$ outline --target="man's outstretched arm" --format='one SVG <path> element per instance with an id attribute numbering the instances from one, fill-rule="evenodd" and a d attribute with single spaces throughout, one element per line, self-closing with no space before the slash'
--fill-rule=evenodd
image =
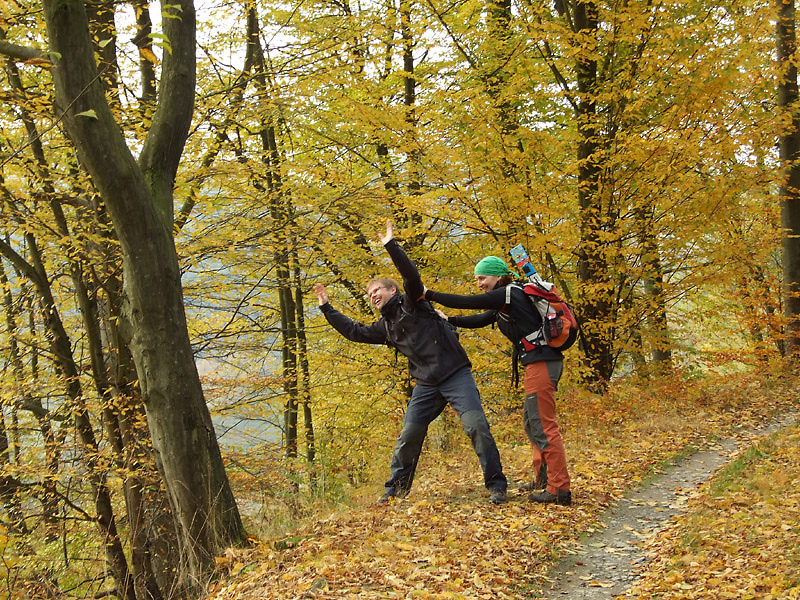
<path id="1" fill-rule="evenodd" d="M 319 306 L 328 323 L 344 337 L 352 341 L 364 343 L 379 344 L 384 344 L 387 342 L 385 328 L 381 320 L 377 322 L 367 326 L 352 320 L 339 312 L 331 306 L 327 292 L 323 284 L 316 284 L 314 290 L 318 298 Z"/>
<path id="2" fill-rule="evenodd" d="M 422 282 L 420 274 L 417 268 L 394 238 L 394 232 L 391 220 L 387 220 L 387 226 L 386 233 L 380 239 L 402 277 L 404 288 L 408 298 L 417 301 L 423 297 L 424 293 L 424 286 Z"/>

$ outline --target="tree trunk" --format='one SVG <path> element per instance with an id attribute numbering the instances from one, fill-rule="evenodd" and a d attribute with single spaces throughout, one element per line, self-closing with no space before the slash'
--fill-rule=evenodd
<path id="1" fill-rule="evenodd" d="M 403 77 L 404 86 L 403 97 L 405 112 L 406 134 L 403 142 L 406 148 L 407 180 L 408 195 L 412 200 L 412 206 L 401 206 L 402 211 L 396 215 L 396 223 L 407 232 L 406 247 L 411 252 L 422 243 L 423 234 L 416 231 L 416 226 L 422 223 L 423 219 L 416 209 L 416 203 L 413 199 L 421 194 L 422 186 L 420 179 L 420 163 L 422 155 L 417 134 L 418 120 L 416 113 L 416 83 L 413 53 L 415 42 L 411 28 L 412 18 L 412 7 L 411 0 L 400 0 L 400 22 L 402 43 Z"/>
<path id="2" fill-rule="evenodd" d="M 797 68 L 795 59 L 796 45 L 795 10 L 794 0 L 778 0 L 778 14 L 776 30 L 778 60 L 780 68 L 777 96 L 778 106 L 791 116 L 791 124 L 782 132 L 779 142 L 780 159 L 784 170 L 784 179 L 780 190 L 782 225 L 784 232 L 782 247 L 783 277 L 785 304 L 786 330 L 785 335 L 785 354 L 790 357 L 800 349 L 800 163 L 797 158 L 800 147 L 800 116 L 796 111 L 798 97 Z"/>
<path id="3" fill-rule="evenodd" d="M 131 4 L 136 15 L 137 31 L 134 41 L 140 50 L 139 65 L 142 90 L 140 100 L 143 106 L 150 107 L 155 103 L 157 90 L 156 83 L 155 64 L 146 56 L 153 51 L 152 24 L 149 9 L 149 2 L 145 0 L 133 0 Z"/>
<path id="4" fill-rule="evenodd" d="M 9 357 L 13 367 L 17 381 L 22 381 L 21 372 L 21 360 L 19 354 L 19 348 L 16 337 L 16 315 L 8 279 L 2 262 L 0 259 L 0 294 L 2 292 L 6 326 L 9 336 Z M 17 481 L 5 475 L 0 475 L 0 499 L 5 507 L 9 517 L 9 529 L 16 533 L 26 535 L 28 531 L 25 521 L 25 516 L 17 493 L 18 489 Z M 5 473 L 5 466 L 19 459 L 18 455 L 12 457 L 11 450 L 4 414 L 0 410 L 0 473 Z M 16 410 L 12 406 L 12 411 Z"/>
<path id="5" fill-rule="evenodd" d="M 35 287 L 40 301 L 42 315 L 57 371 L 63 380 L 77 434 L 86 451 L 88 480 L 92 487 L 96 514 L 96 522 L 100 530 L 107 558 L 116 583 L 117 594 L 120 600 L 136 600 L 129 568 L 118 533 L 110 491 L 105 480 L 105 474 L 98 462 L 100 452 L 84 401 L 80 381 L 79 370 L 72 357 L 72 346 L 59 314 L 36 242 L 32 234 L 26 234 L 26 240 L 31 256 L 31 263 L 26 262 L 4 243 L 0 243 L 4 254 L 11 259 Z"/>
<path id="6" fill-rule="evenodd" d="M 183 560 L 186 566 L 185 584 L 193 595 L 199 596 L 212 570 L 214 553 L 227 545 L 243 543 L 243 527 L 226 474 L 196 368 L 187 329 L 178 262 L 171 233 L 174 178 L 192 117 L 195 79 L 195 21 L 192 0 L 182 0 L 166 9 L 176 13 L 164 20 L 164 32 L 172 50 L 163 54 L 160 102 L 137 165 L 110 110 L 99 81 L 86 15 L 81 0 L 45 0 L 45 15 L 54 64 L 53 75 L 56 92 L 56 108 L 77 151 L 78 158 L 91 175 L 111 217 L 123 255 L 125 325 L 152 434 L 154 452 L 167 489 L 172 510 L 179 525 Z"/>
<path id="7" fill-rule="evenodd" d="M 644 288 L 646 296 L 646 316 L 649 327 L 648 340 L 652 349 L 652 358 L 654 369 L 658 371 L 668 371 L 672 365 L 672 357 L 671 344 L 668 327 L 668 320 L 664 290 L 664 279 L 658 241 L 654 232 L 651 215 L 653 210 L 649 202 L 645 201 L 643 206 L 637 207 L 634 213 L 638 222 L 638 235 L 640 259 L 642 263 Z"/>
<path id="8" fill-rule="evenodd" d="M 609 281 L 608 266 L 603 238 L 603 216 L 600 180 L 601 170 L 598 154 L 601 148 L 598 142 L 598 118 L 596 106 L 597 64 L 591 51 L 585 49 L 577 55 L 576 71 L 579 94 L 576 117 L 579 135 L 578 158 L 579 165 L 578 182 L 578 198 L 580 210 L 580 247 L 578 253 L 578 277 L 581 283 L 579 306 L 582 319 L 583 348 L 588 372 L 585 378 L 587 383 L 604 388 L 613 371 L 613 362 L 611 338 L 607 329 L 607 322 L 611 313 L 611 298 L 613 283 Z M 597 6 L 592 0 L 571 2 L 575 31 L 585 40 L 596 40 L 598 28 Z"/>
<path id="9" fill-rule="evenodd" d="M 147 419 L 138 386 L 135 366 L 129 349 L 122 339 L 117 326 L 121 319 L 119 308 L 122 282 L 115 273 L 101 283 L 107 294 L 108 303 L 104 306 L 103 317 L 108 337 L 105 343 L 109 350 L 109 369 L 115 394 L 115 413 L 123 446 L 126 451 L 122 468 L 132 474 L 125 482 L 125 497 L 130 526 L 131 563 L 138 597 L 158 599 L 158 594 L 168 600 L 175 600 L 186 597 L 180 582 L 180 555 L 175 522 L 169 509 L 169 501 L 153 461 L 150 437 L 142 429 L 147 427 Z"/>
<path id="10" fill-rule="evenodd" d="M 111 273 L 103 283 L 87 280 L 83 266 L 92 263 L 80 248 L 66 245 L 62 250 L 68 261 L 73 282 L 86 332 L 93 378 L 99 397 L 103 398 L 103 413 L 105 425 L 120 468 L 128 474 L 123 481 L 130 527 L 131 549 L 131 569 L 137 598 L 159 600 L 164 597 L 155 576 L 149 550 L 148 533 L 169 537 L 175 527 L 157 528 L 145 523 L 147 513 L 142 491 L 152 486 L 157 472 L 144 457 L 143 446 L 150 437 L 140 431 L 132 432 L 133 424 L 147 423 L 143 414 L 134 415 L 139 406 L 132 400 L 139 397 L 130 381 L 135 381 L 134 369 L 124 385 L 112 384 L 105 359 L 99 306 L 100 288 L 104 289 L 111 295 L 121 289 L 116 267 L 116 247 L 112 243 L 106 247 L 109 265 L 99 271 Z M 22 108 L 22 118 L 31 141 L 31 150 L 45 190 L 52 198 L 50 203 L 55 223 L 63 242 L 80 238 L 73 237 L 61 205 L 55 198 L 55 191 L 36 123 Z M 94 215 L 78 215 L 82 219 L 91 222 L 95 216 L 101 228 L 101 234 L 110 233 L 111 226 L 101 208 L 95 207 Z M 7 65 L 10 83 L 18 93 L 25 94 L 14 63 Z M 106 5 L 102 12 L 105 16 L 103 31 L 113 30 L 113 11 Z M 109 319 L 106 313 L 106 331 L 116 331 L 118 319 Z M 114 344 L 109 346 L 109 351 L 120 357 L 120 340 L 115 337 Z M 168 576 L 164 590 L 177 589 L 173 582 Z M 174 573 L 179 565 L 176 560 L 165 572 Z M 168 520 L 172 521 L 170 511 L 159 511 Z M 115 62 L 115 54 L 106 55 L 106 62 Z M 120 374 L 119 361 L 115 361 L 115 373 Z M 172 553 L 163 553 L 162 560 L 168 558 Z M 105 85 L 112 85 L 115 81 L 112 77 Z M 164 540 L 159 540 L 158 546 L 164 547 Z M 107 39 L 95 33 L 96 39 Z"/>
<path id="11" fill-rule="evenodd" d="M 58 479 L 58 456 L 60 445 L 53 430 L 48 413 L 38 398 L 29 391 L 37 384 L 38 373 L 36 355 L 32 355 L 30 376 L 26 376 L 16 336 L 16 310 L 5 273 L 0 261 L 0 280 L 3 286 L 3 300 L 10 339 L 10 347 L 9 358 L 14 375 L 14 379 L 20 390 L 20 397 L 16 401 L 18 405 L 12 408 L 14 415 L 19 407 L 31 413 L 39 424 L 39 432 L 44 443 L 45 462 L 49 473 L 41 479 L 40 499 L 43 507 L 42 516 L 44 523 L 43 537 L 49 541 L 55 540 L 57 527 L 56 520 L 58 497 L 56 486 Z M 30 330 L 33 335 L 36 331 L 33 315 L 30 315 Z M 0 243 L 0 250 L 4 255 L 8 247 Z M 19 445 L 14 454 L 19 457 Z"/>
<path id="12" fill-rule="evenodd" d="M 672 355 L 671 344 L 668 327 L 668 317 L 664 302 L 663 285 L 663 274 L 656 272 L 656 276 L 646 276 L 644 282 L 645 290 L 651 302 L 648 313 L 648 319 L 650 331 L 650 341 L 652 349 L 652 360 L 657 371 L 669 371 L 672 366 Z"/>
<path id="13" fill-rule="evenodd" d="M 274 252 L 277 275 L 281 329 L 282 374 L 285 403 L 284 418 L 285 450 L 287 458 L 295 458 L 298 454 L 298 351 L 296 321 L 296 311 L 291 274 L 291 260 L 292 256 L 291 237 L 288 232 L 291 226 L 290 210 L 282 184 L 281 159 L 275 135 L 275 126 L 267 123 L 263 134 L 265 158 L 267 169 L 267 190 L 274 233 Z"/>
<path id="14" fill-rule="evenodd" d="M 292 210 L 283 187 L 282 176 L 282 158 L 278 147 L 275 124 L 270 117 L 263 120 L 260 134 L 264 162 L 266 169 L 265 185 L 257 184 L 260 190 L 266 192 L 274 234 L 274 247 L 281 326 L 282 377 L 285 396 L 284 417 L 285 454 L 287 458 L 295 458 L 298 454 L 298 354 L 296 310 L 291 273 L 292 251 L 290 229 L 292 222 L 291 214 Z M 245 69 L 253 68 L 255 72 L 254 81 L 259 93 L 266 99 L 269 95 L 268 79 L 258 32 L 260 28 L 256 10 L 251 7 L 248 12 L 248 48 Z"/>
<path id="15" fill-rule="evenodd" d="M 14 478 L 4 474 L 11 463 L 9 451 L 9 445 L 4 415 L 0 411 L 0 499 L 8 515 L 8 530 L 20 536 L 26 536 L 29 532 L 25 520 L 25 515 L 18 494 L 20 483 Z"/>
<path id="16" fill-rule="evenodd" d="M 297 332 L 299 363 L 301 376 L 299 393 L 303 411 L 304 423 L 304 432 L 306 451 L 306 460 L 310 467 L 314 463 L 316 456 L 316 448 L 311 405 L 311 377 L 308 356 L 308 347 L 305 326 L 301 274 L 300 269 L 296 267 L 294 276 L 296 315 L 297 321 L 296 328 Z"/>

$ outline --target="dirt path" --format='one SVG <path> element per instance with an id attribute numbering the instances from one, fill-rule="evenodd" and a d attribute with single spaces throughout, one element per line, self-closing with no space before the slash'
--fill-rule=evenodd
<path id="1" fill-rule="evenodd" d="M 548 600 L 567 598 L 571 600 L 589 599 L 594 600 L 615 598 L 624 594 L 635 580 L 637 568 L 647 560 L 639 544 L 643 539 L 664 529 L 671 518 L 685 511 L 690 496 L 740 449 L 756 440 L 798 420 L 798 413 L 791 412 L 755 431 L 744 432 L 735 438 L 723 441 L 716 448 L 696 453 L 676 463 L 645 486 L 628 494 L 606 512 L 601 520 L 607 527 L 587 537 L 576 552 L 559 562 L 550 574 L 552 585 L 543 592 Z"/>

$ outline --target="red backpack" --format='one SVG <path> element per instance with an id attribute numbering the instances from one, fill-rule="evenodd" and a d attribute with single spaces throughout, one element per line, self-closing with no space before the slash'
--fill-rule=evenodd
<path id="1" fill-rule="evenodd" d="M 526 336 L 521 340 L 525 350 L 530 351 L 538 345 L 546 345 L 558 351 L 564 351 L 571 347 L 576 341 L 578 332 L 578 324 L 570 305 L 560 297 L 554 284 L 542 281 L 538 283 L 529 282 L 513 284 L 524 291 L 542 318 L 542 328 Z M 510 295 L 510 289 L 506 293 Z"/>

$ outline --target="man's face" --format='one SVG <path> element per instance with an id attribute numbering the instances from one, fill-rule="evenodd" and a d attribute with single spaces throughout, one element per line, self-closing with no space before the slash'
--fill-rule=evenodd
<path id="1" fill-rule="evenodd" d="M 377 308 L 380 309 L 397 292 L 396 287 L 392 286 L 385 286 L 379 282 L 375 282 L 369 286 L 367 290 L 367 295 L 371 304 Z"/>

